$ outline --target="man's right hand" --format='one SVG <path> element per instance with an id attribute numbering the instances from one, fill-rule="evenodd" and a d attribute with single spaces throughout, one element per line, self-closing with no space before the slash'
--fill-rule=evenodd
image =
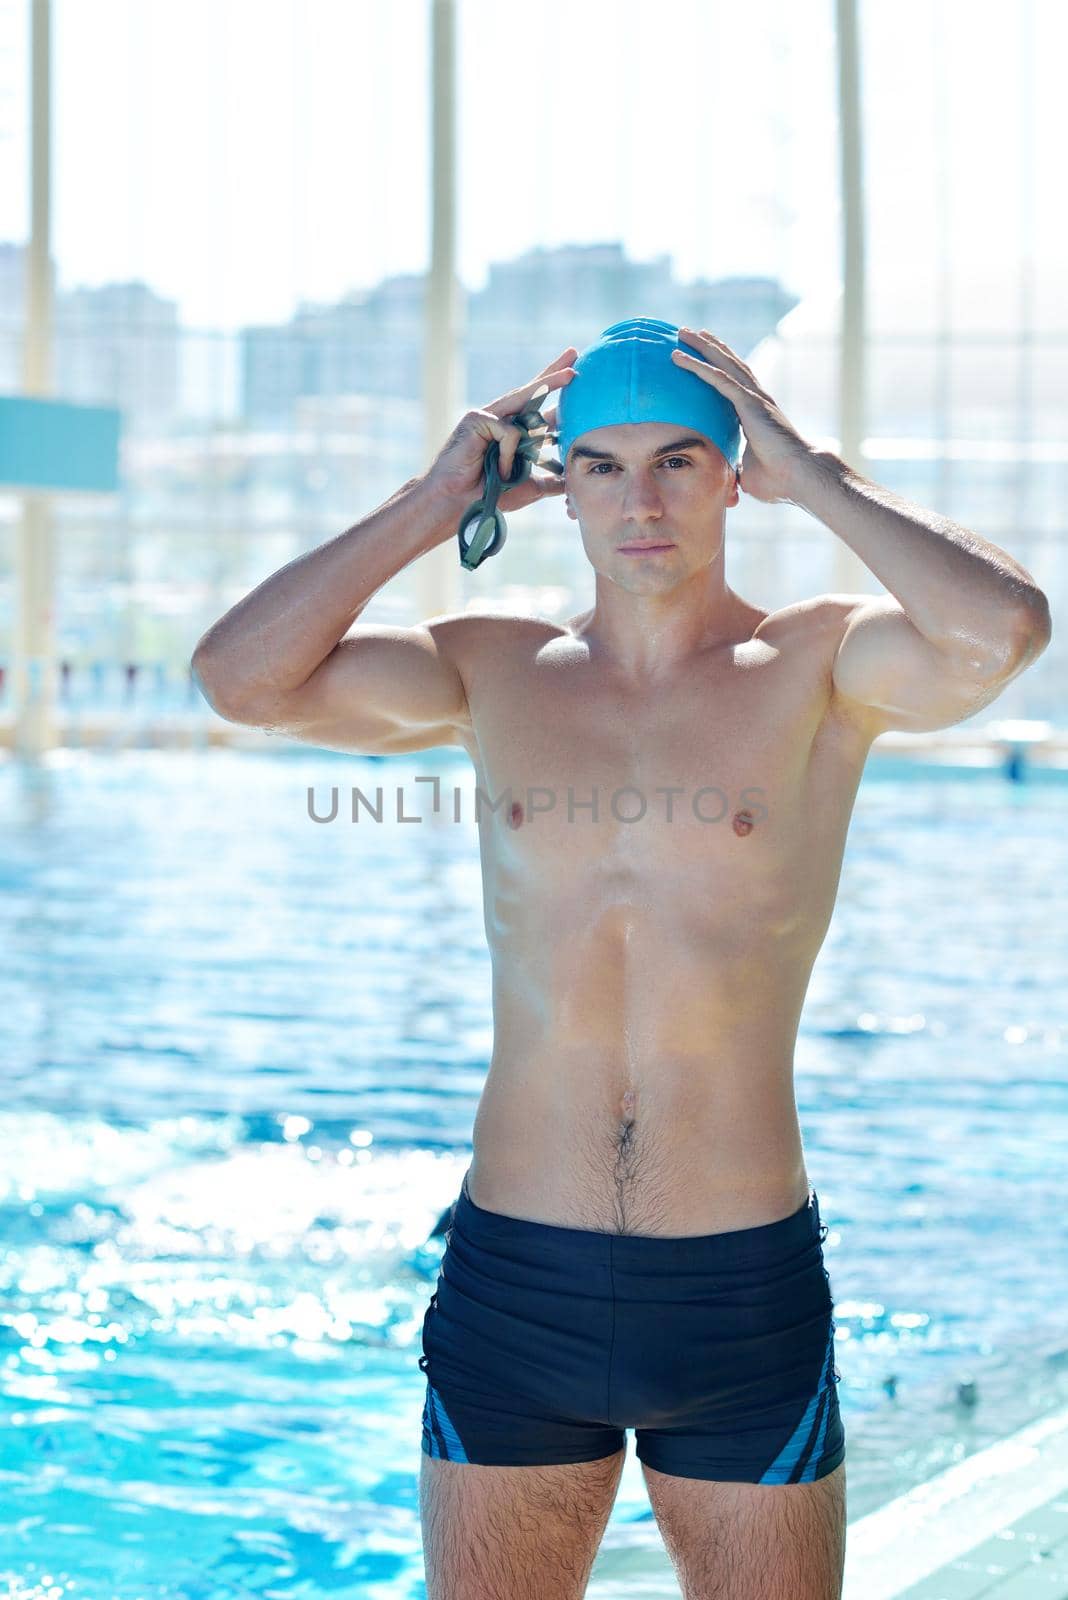
<path id="1" fill-rule="evenodd" d="M 544 410 L 545 391 L 561 389 L 576 375 L 569 363 L 579 352 L 570 346 L 527 383 L 463 417 L 424 476 L 424 481 L 464 507 L 482 496 L 484 457 L 493 439 L 499 442 L 499 471 L 503 483 L 511 473 L 517 448 L 525 435 L 508 420 L 534 403 L 545 419 L 547 429 L 556 430 L 557 406 Z M 503 488 L 497 503 L 502 512 L 514 511 L 545 497 L 564 492 L 563 476 L 535 467 L 525 480 L 511 488 Z M 535 401 L 534 397 L 539 389 L 544 393 Z"/>

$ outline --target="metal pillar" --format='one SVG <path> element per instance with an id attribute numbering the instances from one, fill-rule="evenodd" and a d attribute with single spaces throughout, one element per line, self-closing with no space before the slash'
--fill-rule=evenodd
<path id="1" fill-rule="evenodd" d="M 457 271 L 456 74 L 456 0 L 431 0 L 431 165 L 432 173 L 431 262 L 426 284 L 424 319 L 424 460 L 427 467 L 457 424 L 464 405 L 462 377 L 463 294 Z M 453 539 L 420 556 L 414 568 L 419 619 L 462 608 L 458 547 Z"/>
<path id="2" fill-rule="evenodd" d="M 55 533 L 51 500 L 47 491 L 24 491 L 16 544 L 16 594 L 12 670 L 15 751 L 21 756 L 36 757 L 55 745 L 57 684 L 55 609 Z M 52 393 L 53 278 L 51 257 L 50 110 L 51 0 L 32 0 L 31 85 L 31 232 L 27 265 L 21 387 L 24 394 L 41 398 Z"/>
<path id="3" fill-rule="evenodd" d="M 867 476 L 864 443 L 866 435 L 866 307 L 862 124 L 860 100 L 860 60 L 857 0 L 836 0 L 836 31 L 843 284 L 839 352 L 839 421 L 840 457 L 856 471 Z M 872 592 L 876 580 L 856 554 L 836 535 L 832 582 L 836 592 Z"/>

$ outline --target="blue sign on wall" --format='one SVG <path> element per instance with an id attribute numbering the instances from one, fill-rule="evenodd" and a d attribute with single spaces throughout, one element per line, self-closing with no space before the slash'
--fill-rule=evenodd
<path id="1" fill-rule="evenodd" d="M 121 415 L 120 408 L 17 395 L 0 395 L 0 487 L 70 491 L 115 492 L 118 488 L 118 450 Z"/>

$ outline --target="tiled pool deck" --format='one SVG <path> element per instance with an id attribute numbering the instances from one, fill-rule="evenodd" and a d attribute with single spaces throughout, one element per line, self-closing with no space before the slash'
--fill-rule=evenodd
<path id="1" fill-rule="evenodd" d="M 1068 1600 L 1068 1410 L 1062 1409 L 1030 1424 L 1017 1433 L 970 1456 L 889 1503 L 849 1524 L 843 1600 Z M 589 1600 L 678 1600 L 680 1590 L 665 1550 L 648 1548 L 648 1531 L 642 1537 L 647 1548 L 601 1548 L 587 1592 Z"/>
<path id="2" fill-rule="evenodd" d="M 1031 1600 L 1068 1600 L 1068 1410 L 1061 1409 L 1036 1421 L 1011 1436 L 971 1456 L 848 1527 L 844 1600 Z"/>

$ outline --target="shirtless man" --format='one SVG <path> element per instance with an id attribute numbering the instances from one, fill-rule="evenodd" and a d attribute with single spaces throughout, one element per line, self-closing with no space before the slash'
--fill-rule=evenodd
<path id="1" fill-rule="evenodd" d="M 494 1048 L 474 1127 L 474 1148 L 423 1327 L 424 1406 L 420 1497 L 429 1600 L 570 1600 L 583 1595 L 621 1477 L 627 1427 L 633 1427 L 652 1507 L 687 1600 L 836 1600 L 842 1589 L 846 1521 L 844 1445 L 833 1361 L 833 1309 L 816 1194 L 807 1176 L 792 1084 L 795 1039 L 810 972 L 829 925 L 854 798 L 870 744 L 882 730 L 948 727 L 984 707 L 1045 648 L 1051 633 L 1047 600 L 1030 575 L 998 546 L 877 486 L 803 440 L 743 362 L 711 333 L 641 319 L 617 325 L 581 356 L 569 347 L 529 382 L 463 418 L 432 465 L 356 526 L 272 574 L 203 635 L 192 664 L 207 698 L 222 716 L 331 749 L 380 754 L 460 744 L 477 773 L 486 932 L 492 960 Z M 510 421 L 544 390 L 561 391 L 545 422 L 559 428 L 564 478 L 539 470 L 500 496 L 504 512 L 561 493 L 595 575 L 594 606 L 565 622 L 460 613 L 404 628 L 353 625 L 377 589 L 421 553 L 454 538 L 461 513 L 480 492 L 484 451 L 497 439 L 506 480 L 522 434 Z M 802 505 L 855 551 L 890 593 L 816 595 L 771 612 L 733 592 L 724 578 L 725 513 L 742 490 L 759 500 Z"/>

